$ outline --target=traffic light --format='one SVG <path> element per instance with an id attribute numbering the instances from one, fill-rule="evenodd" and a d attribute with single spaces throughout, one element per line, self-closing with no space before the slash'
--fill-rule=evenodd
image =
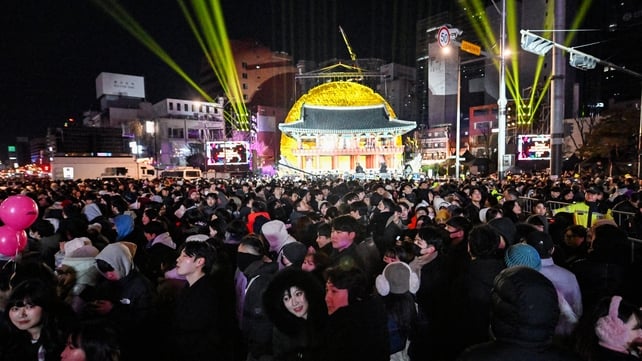
<path id="1" fill-rule="evenodd" d="M 554 45 L 552 41 L 531 33 L 525 30 L 521 30 L 522 37 L 521 38 L 521 47 L 525 50 L 532 53 L 542 56 L 546 54 Z"/>
<path id="2" fill-rule="evenodd" d="M 588 70 L 593 69 L 597 66 L 598 59 L 592 56 L 583 53 L 575 52 L 570 53 L 569 63 L 571 66 L 581 70 Z"/>

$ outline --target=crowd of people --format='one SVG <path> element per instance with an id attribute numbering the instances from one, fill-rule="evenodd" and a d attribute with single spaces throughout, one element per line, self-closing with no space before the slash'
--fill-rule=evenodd
<path id="1" fill-rule="evenodd" d="M 517 174 L 501 179 L 468 177 L 464 179 L 382 179 L 378 180 L 271 178 L 180 180 L 37 180 L 0 182 L 0 201 L 17 194 L 29 196 L 38 204 L 39 218 L 27 228 L 27 246 L 17 255 L 0 255 L 0 360 L 126 361 L 131 360 L 382 360 L 444 361 L 453 360 L 639 360 L 642 350 L 642 288 L 639 284 L 640 265 L 633 238 L 642 238 L 642 194 L 637 177 L 574 176 L 554 178 L 545 175 Z"/>

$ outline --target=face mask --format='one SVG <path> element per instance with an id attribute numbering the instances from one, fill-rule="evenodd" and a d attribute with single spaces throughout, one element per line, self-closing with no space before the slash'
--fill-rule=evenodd
<path id="1" fill-rule="evenodd" d="M 263 257 L 259 255 L 254 255 L 246 253 L 237 253 L 237 265 L 239 269 L 244 273 L 248 266 L 256 261 L 260 260 Z"/>
<path id="2" fill-rule="evenodd" d="M 422 248 L 419 246 L 415 244 L 412 245 L 413 250 L 413 254 L 418 257 L 422 255 L 421 252 Z"/>

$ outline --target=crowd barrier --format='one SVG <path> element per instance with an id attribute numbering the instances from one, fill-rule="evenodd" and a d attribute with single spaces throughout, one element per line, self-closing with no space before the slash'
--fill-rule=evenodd
<path id="1" fill-rule="evenodd" d="M 628 241 L 630 242 L 631 258 L 632 263 L 639 259 L 642 260 L 642 239 L 632 237 L 628 237 Z M 618 226 L 625 230 L 627 223 L 626 221 L 635 215 L 636 213 L 612 210 L 612 215 L 614 220 Z M 532 214 L 533 206 L 538 199 L 526 197 L 520 197 L 520 204 L 524 213 L 528 214 Z M 546 206 L 548 210 L 548 213 L 552 215 L 553 211 L 568 205 L 568 203 L 556 201 L 547 201 Z"/>

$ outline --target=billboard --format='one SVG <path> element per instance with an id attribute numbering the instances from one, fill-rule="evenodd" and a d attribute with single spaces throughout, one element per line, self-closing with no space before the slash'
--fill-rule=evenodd
<path id="1" fill-rule="evenodd" d="M 517 144 L 518 160 L 550 160 L 551 154 L 551 139 L 550 134 L 543 134 L 539 135 L 519 135 Z"/>
<path id="2" fill-rule="evenodd" d="M 145 98 L 144 77 L 129 75 L 103 72 L 98 75 L 96 79 L 96 97 L 97 99 L 104 95 L 124 96 L 136 98 Z"/>
<path id="3" fill-rule="evenodd" d="M 249 163 L 249 142 L 245 141 L 214 141 L 212 142 L 206 142 L 207 166 L 222 165 L 240 165 Z"/>

